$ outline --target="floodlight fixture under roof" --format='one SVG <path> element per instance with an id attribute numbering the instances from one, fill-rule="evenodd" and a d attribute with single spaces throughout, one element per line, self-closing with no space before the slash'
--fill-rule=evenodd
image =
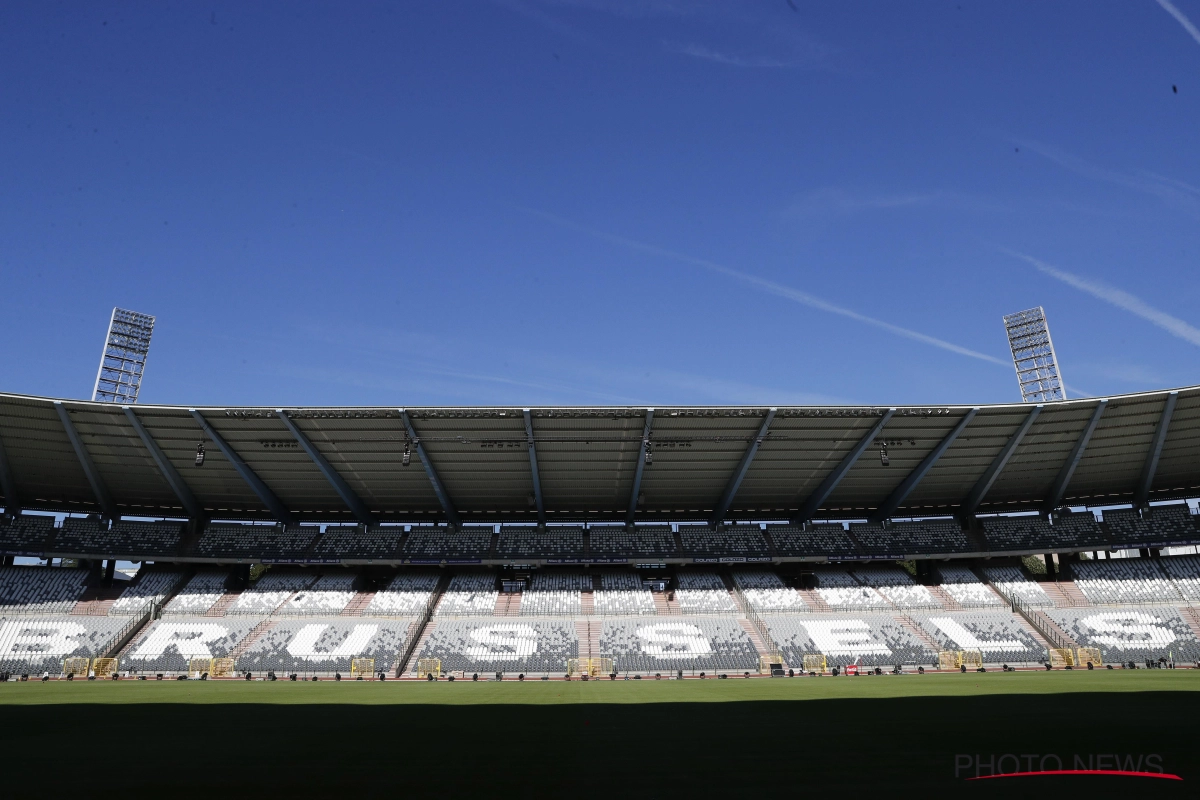
<path id="1" fill-rule="evenodd" d="M 154 316 L 114 307 L 112 314 L 93 392 L 92 401 L 132 404 L 137 402 L 155 321 Z"/>
<path id="2" fill-rule="evenodd" d="M 1037 403 L 1067 399 L 1058 365 L 1044 310 L 1040 306 L 1003 317 L 1021 392 L 1023 403 Z"/>

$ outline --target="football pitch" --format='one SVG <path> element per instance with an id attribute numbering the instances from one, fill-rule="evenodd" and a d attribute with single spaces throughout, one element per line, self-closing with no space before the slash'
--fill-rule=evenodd
<path id="1" fill-rule="evenodd" d="M 91 796 L 348 797 L 560 797 L 577 794 L 745 796 L 751 792 L 873 790 L 905 794 L 950 789 L 976 796 L 1007 796 L 1017 789 L 1195 797 L 1191 783 L 1200 783 L 1200 670 L 1050 672 L 666 681 L 387 682 L 93 681 L 0 684 L 0 745 L 9 757 L 5 784 L 23 794 L 72 792 Z M 1059 768 L 1174 773 L 1184 781 L 1117 775 L 1036 776 L 967 781 L 990 772 L 1053 771 Z"/>

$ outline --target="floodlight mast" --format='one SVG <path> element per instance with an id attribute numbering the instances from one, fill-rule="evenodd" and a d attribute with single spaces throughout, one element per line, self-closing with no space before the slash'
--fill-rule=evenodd
<path id="1" fill-rule="evenodd" d="M 132 404 L 137 402 L 155 321 L 154 316 L 114 307 L 111 317 L 92 397 L 92 401 Z"/>
<path id="2" fill-rule="evenodd" d="M 1023 403 L 1038 403 L 1067 399 L 1043 307 L 1040 306 L 1003 317 L 1021 392 Z"/>

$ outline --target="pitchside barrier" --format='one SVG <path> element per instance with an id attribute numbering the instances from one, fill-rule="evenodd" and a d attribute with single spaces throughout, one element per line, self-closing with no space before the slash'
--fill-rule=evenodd
<path id="1" fill-rule="evenodd" d="M 1079 647 L 1076 652 L 1076 665 L 1085 665 L 1090 663 L 1097 667 L 1103 666 L 1103 663 L 1100 649 L 1092 647 Z"/>
<path id="2" fill-rule="evenodd" d="M 567 674 L 573 677 L 578 676 L 598 677 L 613 674 L 615 670 L 615 661 L 610 657 L 596 657 L 592 658 L 579 658 L 569 659 L 567 663 Z"/>
<path id="3" fill-rule="evenodd" d="M 968 669 L 978 669 L 983 667 L 983 659 L 981 651 L 976 650 L 961 651 L 960 667 L 964 666 Z"/>
<path id="4" fill-rule="evenodd" d="M 938 656 L 938 670 L 958 670 L 962 665 L 962 651 L 939 651 Z"/>
<path id="5" fill-rule="evenodd" d="M 201 677 L 209 673 L 211 666 L 212 658 L 193 658 L 188 660 L 188 677 L 193 679 Z"/>
<path id="6" fill-rule="evenodd" d="M 351 679 L 355 679 L 359 677 L 372 678 L 375 676 L 375 658 L 353 658 L 351 661 L 351 669 L 350 671 Z M 440 673 L 440 661 L 434 660 L 437 661 L 437 668 Z"/>
<path id="7" fill-rule="evenodd" d="M 208 674 L 210 678 L 227 678 L 235 676 L 235 663 L 233 658 L 225 657 L 220 658 L 212 658 Z"/>
<path id="8" fill-rule="evenodd" d="M 827 664 L 826 657 L 822 654 L 805 654 L 803 657 L 803 663 L 804 671 L 810 673 L 824 674 L 827 670 Z"/>
<path id="9" fill-rule="evenodd" d="M 772 674 L 772 665 L 777 665 L 777 669 L 786 669 L 782 653 L 778 652 L 773 652 L 759 657 L 759 667 L 758 672 L 761 674 Z"/>
<path id="10" fill-rule="evenodd" d="M 1052 667 L 1063 667 L 1075 665 L 1075 655 L 1070 648 L 1052 648 L 1048 651 L 1049 661 Z"/>
<path id="11" fill-rule="evenodd" d="M 63 674 L 69 676 L 78 676 L 87 677 L 90 663 L 89 659 L 84 657 L 73 657 L 64 659 Z"/>
<path id="12" fill-rule="evenodd" d="M 107 678 L 117 673 L 118 667 L 118 661 L 114 658 L 95 658 L 92 663 L 92 671 L 97 678 Z"/>

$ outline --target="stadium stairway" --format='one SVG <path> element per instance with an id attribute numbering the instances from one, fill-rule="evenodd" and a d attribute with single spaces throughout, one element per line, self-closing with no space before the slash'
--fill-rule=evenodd
<path id="1" fill-rule="evenodd" d="M 660 615 L 667 615 L 672 613 L 670 602 L 665 592 L 656 592 L 652 592 L 652 597 L 655 605 L 656 613 Z"/>
<path id="2" fill-rule="evenodd" d="M 522 592 L 500 592 L 497 596 L 496 602 L 492 616 L 504 617 L 502 616 L 519 616 L 522 597 Z"/>
<path id="3" fill-rule="evenodd" d="M 123 591 L 131 585 L 131 581 L 114 580 L 110 586 L 103 586 L 98 577 L 86 588 L 84 593 L 71 611 L 71 615 L 88 616 L 107 616 L 112 606 Z"/>
<path id="4" fill-rule="evenodd" d="M 578 658 L 593 658 L 601 656 L 601 648 L 600 639 L 603 623 L 597 620 L 576 620 L 575 627 L 578 643 Z"/>
<path id="5" fill-rule="evenodd" d="M 357 617 L 362 616 L 362 612 L 370 603 L 377 593 L 373 591 L 359 591 L 347 606 L 340 612 L 340 616 L 353 616 Z"/>
<path id="6" fill-rule="evenodd" d="M 939 585 L 932 585 L 926 587 L 940 604 L 946 609 L 952 611 L 958 611 L 963 610 L 963 607 Z"/>
<path id="7" fill-rule="evenodd" d="M 1033 626 L 1022 616 L 1014 613 L 1012 619 L 1023 630 L 1031 636 L 1042 646 L 1046 648 L 1052 647 L 1051 645 L 1042 633 Z"/>
<path id="8" fill-rule="evenodd" d="M 744 617 L 738 617 L 738 622 L 741 627 L 747 634 L 755 648 L 757 653 L 761 657 L 770 655 L 770 651 L 766 644 L 750 620 Z"/>
<path id="9" fill-rule="evenodd" d="M 215 617 L 224 617 L 227 609 L 237 600 L 241 593 L 240 591 L 237 592 L 227 592 L 211 607 L 204 613 L 204 616 Z"/>
<path id="10" fill-rule="evenodd" d="M 1044 581 L 1039 584 L 1054 603 L 1056 608 L 1068 608 L 1084 606 L 1091 606 L 1092 604 L 1073 581 Z"/>
<path id="11" fill-rule="evenodd" d="M 246 652 L 253 643 L 268 631 L 276 624 L 275 620 L 269 618 L 263 620 L 257 625 L 230 651 L 229 656 L 235 660 L 236 667 L 236 659 Z"/>
<path id="12" fill-rule="evenodd" d="M 903 628 L 936 653 L 944 649 L 929 633 L 912 618 L 906 614 L 896 614 L 895 618 Z"/>
<path id="13" fill-rule="evenodd" d="M 1179 606 L 1178 608 L 1180 615 L 1187 624 L 1195 636 L 1200 640 L 1200 611 L 1194 607 L 1190 606 Z"/>
<path id="14" fill-rule="evenodd" d="M 1038 624 L 1034 627 L 1042 627 L 1057 635 L 1071 647 L 1077 648 L 1081 645 L 1074 639 L 1048 615 L 1041 611 L 1031 611 L 1030 616 Z M 1039 639 L 1046 639 L 1045 635 L 1039 635 Z"/>
<path id="15" fill-rule="evenodd" d="M 393 664 L 392 674 L 402 676 L 408 674 L 416 674 L 417 661 L 428 640 L 437 626 L 437 621 L 431 620 L 424 627 L 420 634 L 416 645 L 413 649 L 407 664 Z M 416 635 L 415 630 L 409 635 Z M 420 624 L 414 623 L 413 628 Z"/>
<path id="16" fill-rule="evenodd" d="M 815 590 L 809 589 L 797 589 L 797 590 L 806 604 L 816 611 L 827 613 L 832 612 L 831 608 L 819 594 Z"/>
<path id="17" fill-rule="evenodd" d="M 594 614 L 594 588 L 595 576 L 590 576 L 594 584 L 589 586 L 585 580 L 585 586 L 581 592 L 581 613 L 586 616 L 590 616 Z"/>

